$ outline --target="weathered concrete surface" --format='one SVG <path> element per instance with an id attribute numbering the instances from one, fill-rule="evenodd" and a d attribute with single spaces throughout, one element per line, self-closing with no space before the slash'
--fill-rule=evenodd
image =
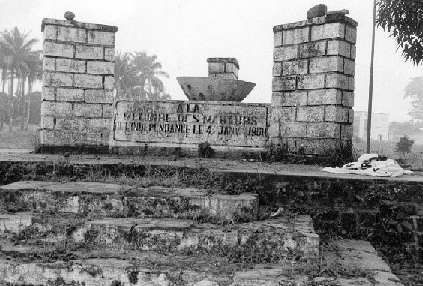
<path id="1" fill-rule="evenodd" d="M 392 273 L 390 268 L 382 258 L 377 253 L 375 249 L 371 246 L 369 242 L 356 240 L 335 240 L 330 242 L 328 246 L 323 248 L 321 272 L 326 274 L 330 277 L 318 277 L 313 280 L 321 284 L 318 285 L 334 285 L 338 286 L 357 285 L 361 285 L 370 286 L 374 285 L 395 286 L 402 286 L 400 280 Z M 332 278 L 333 275 L 341 277 L 342 278 Z M 354 278 L 346 278 L 349 276 L 359 276 Z"/>
<path id="2" fill-rule="evenodd" d="M 119 285 L 181 285 L 202 286 L 206 285 L 219 286 L 251 286 L 255 285 L 278 286 L 285 285 L 308 286 L 350 286 L 357 285 L 372 286 L 376 285 L 391 286 L 403 286 L 369 244 L 363 241 L 344 240 L 330 242 L 323 253 L 321 259 L 304 263 L 296 262 L 287 262 L 279 264 L 243 264 L 231 263 L 227 259 L 211 255 L 205 255 L 193 254 L 189 256 L 161 254 L 153 252 L 109 252 L 105 250 L 79 254 L 80 259 L 73 260 L 68 262 L 58 261 L 54 263 L 28 261 L 8 255 L 3 250 L 0 259 L 0 283 L 16 283 L 14 285 L 23 285 L 27 284 L 38 285 L 79 285 L 93 286 L 102 285 L 112 286 Z M 91 258 L 100 255 L 110 258 Z M 31 251 L 20 248 L 22 253 Z"/>
<path id="3" fill-rule="evenodd" d="M 86 222 L 84 227 L 74 232 L 73 239 L 77 242 L 83 241 L 95 248 L 158 250 L 167 252 L 190 251 L 196 251 L 222 255 L 241 247 L 245 247 L 247 251 L 264 252 L 268 251 L 279 260 L 283 260 L 292 256 L 305 258 L 318 256 L 319 237 L 314 232 L 310 216 L 300 216 L 296 218 L 284 218 L 225 226 L 220 226 L 208 224 L 195 224 L 191 221 L 170 219 L 104 219 Z"/>
<path id="4" fill-rule="evenodd" d="M 32 215 L 29 213 L 17 213 L 13 214 L 0 214 L 0 235 L 15 234 L 16 234 L 23 230 L 31 225 L 32 225 Z"/>
<path id="5" fill-rule="evenodd" d="M 117 285 L 126 286 L 156 285 L 167 286 L 178 285 L 201 286 L 239 286 L 258 285 L 277 286 L 290 285 L 305 286 L 308 279 L 303 275 L 290 275 L 285 271 L 278 269 L 236 270 L 237 266 L 221 260 L 217 260 L 210 257 L 195 257 L 196 260 L 188 257 L 172 257 L 170 261 L 168 256 L 156 256 L 146 256 L 130 261 L 114 259 L 92 259 L 81 261 L 50 263 L 29 263 L 6 260 L 0 260 L 0 283 L 10 283 L 14 285 L 60 285 L 113 286 Z"/>
<path id="6" fill-rule="evenodd" d="M 252 221 L 258 218 L 258 196 L 254 194 L 226 195 L 210 194 L 206 191 L 192 188 L 180 189 L 173 189 L 156 186 L 147 188 L 92 182 L 70 182 L 62 183 L 42 181 L 21 181 L 0 187 L 0 209 L 12 211 L 21 210 L 43 212 L 76 213 L 92 216 L 139 217 L 152 217 L 197 218 L 204 215 L 204 219 L 217 222 Z"/>

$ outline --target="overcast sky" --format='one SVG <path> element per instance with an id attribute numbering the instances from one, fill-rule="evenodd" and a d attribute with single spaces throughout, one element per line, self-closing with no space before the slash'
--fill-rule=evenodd
<path id="1" fill-rule="evenodd" d="M 40 28 L 43 18 L 63 19 L 64 12 L 68 10 L 75 12 L 77 21 L 115 25 L 119 27 L 116 39 L 116 49 L 123 52 L 145 51 L 149 54 L 156 54 L 164 69 L 171 77 L 163 82 L 172 99 L 186 99 L 176 80 L 180 76 L 207 76 L 207 57 L 236 57 L 240 65 L 239 79 L 255 82 L 256 86 L 244 102 L 270 102 L 273 54 L 273 26 L 306 19 L 306 13 L 309 8 L 317 4 L 326 4 L 330 10 L 349 9 L 351 17 L 359 22 L 357 44 L 355 110 L 367 110 L 369 65 L 371 41 L 372 0 L 206 0 L 83 0 L 0 0 L 0 30 L 10 29 L 16 26 L 22 31 L 31 32 L 31 36 L 42 39 Z M 423 67 L 416 67 L 410 62 L 404 62 L 400 51 L 396 52 L 396 46 L 393 39 L 380 29 L 376 34 L 374 112 L 390 113 L 390 121 L 405 121 L 411 119 L 407 114 L 411 104 L 403 98 L 403 90 L 411 77 L 422 76 Z M 41 40 L 36 48 L 41 49 Z"/>

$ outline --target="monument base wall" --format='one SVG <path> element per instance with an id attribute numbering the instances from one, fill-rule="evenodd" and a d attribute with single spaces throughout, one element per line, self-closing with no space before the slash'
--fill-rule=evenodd
<path id="1" fill-rule="evenodd" d="M 226 157 L 230 154 L 236 157 L 254 155 L 266 152 L 268 147 L 268 117 L 270 104 L 240 103 L 236 102 L 202 101 L 118 101 L 115 105 L 115 112 L 113 122 L 113 128 L 109 144 L 110 152 L 122 154 L 157 155 L 172 155 L 198 156 L 202 149 L 211 148 L 217 157 Z"/>

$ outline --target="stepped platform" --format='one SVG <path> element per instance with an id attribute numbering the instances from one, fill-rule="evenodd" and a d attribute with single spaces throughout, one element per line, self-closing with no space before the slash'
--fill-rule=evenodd
<path id="1" fill-rule="evenodd" d="M 393 247 L 412 250 L 419 256 L 423 226 L 423 180 L 419 173 L 402 178 L 379 178 L 325 173 L 317 166 L 295 165 L 245 160 L 235 161 L 216 159 L 144 157 L 98 155 L 51 155 L 22 152 L 0 152 L 0 284 L 25 286 L 30 285 L 189 285 L 193 286 L 246 285 L 376 285 L 401 286 L 402 284 L 369 243 L 357 239 L 367 238 L 378 246 L 386 247 L 391 238 L 399 239 Z M 349 239 L 333 240 L 340 237 Z"/>

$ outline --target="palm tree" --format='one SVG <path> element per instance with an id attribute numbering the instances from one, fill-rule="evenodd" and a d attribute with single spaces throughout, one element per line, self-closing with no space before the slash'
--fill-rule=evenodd
<path id="1" fill-rule="evenodd" d="M 28 84 L 28 98 L 27 109 L 26 128 L 27 130 L 30 120 L 30 116 L 32 87 L 35 81 L 38 80 L 42 80 L 42 75 L 43 73 L 42 68 L 42 64 L 41 55 L 42 51 L 34 51 L 33 54 L 32 58 L 28 61 L 28 72 L 27 76 Z"/>
<path id="2" fill-rule="evenodd" d="M 167 78 L 170 76 L 165 72 L 161 70 L 162 66 L 161 63 L 156 61 L 157 57 L 156 55 L 148 56 L 146 52 L 137 52 L 133 55 L 132 60 L 133 64 L 136 71 L 136 76 L 138 80 L 142 99 L 152 99 L 153 91 L 153 80 L 156 87 L 157 86 L 163 86 L 162 82 L 158 76 L 162 76 Z"/>
<path id="3" fill-rule="evenodd" d="M 21 33 L 17 27 L 15 27 L 10 31 L 5 30 L 2 34 L 0 41 L 0 50 L 4 56 L 4 60 L 9 74 L 9 90 L 10 104 L 9 108 L 10 112 L 9 119 L 10 128 L 12 128 L 13 122 L 13 87 L 15 74 L 21 80 L 22 84 L 21 85 L 23 91 L 25 87 L 24 79 L 28 73 L 28 62 L 32 60 L 34 56 L 34 52 L 31 51 L 32 47 L 37 41 L 35 38 L 29 39 L 29 33 Z M 22 99 L 25 92 L 21 92 Z M 22 108 L 22 116 L 23 114 L 23 106 Z"/>
<path id="4" fill-rule="evenodd" d="M 137 52 L 133 53 L 124 53 L 126 54 L 117 53 L 115 67 L 115 87 L 119 97 L 128 97 L 132 99 L 136 97 L 141 100 L 146 99 L 153 100 L 170 98 L 170 95 L 164 93 L 164 88 L 163 83 L 159 77 L 161 76 L 165 77 L 169 77 L 167 73 L 161 70 L 162 66 L 160 62 L 157 62 L 157 56 L 148 56 L 146 52 Z"/>

